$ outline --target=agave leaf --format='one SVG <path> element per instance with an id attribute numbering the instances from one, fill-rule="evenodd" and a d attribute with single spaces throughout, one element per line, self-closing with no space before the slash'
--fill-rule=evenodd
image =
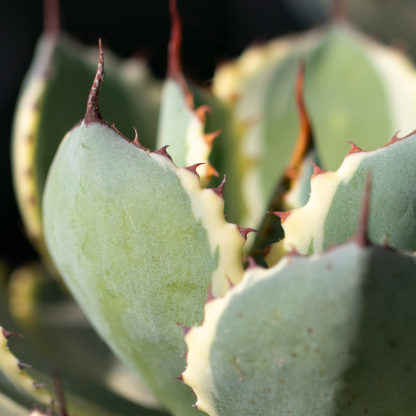
<path id="1" fill-rule="evenodd" d="M 287 414 L 325 416 L 390 413 L 395 414 L 410 414 L 414 408 L 415 379 L 413 365 L 416 354 L 416 338 L 413 329 L 416 323 L 416 312 L 413 306 L 416 293 L 416 262 L 413 256 L 378 247 L 363 247 L 354 241 L 325 253 L 308 258 L 288 257 L 269 270 L 257 268 L 247 271 L 241 283 L 235 287 L 223 298 L 206 303 L 204 325 L 190 330 L 186 337 L 188 348 L 188 366 L 183 376 L 185 382 L 193 388 L 197 396 L 196 406 L 210 415 L 251 415 L 278 416 Z"/>
<path id="2" fill-rule="evenodd" d="M 298 204 L 309 198 L 309 184 L 310 176 L 308 176 L 311 165 L 310 158 L 316 153 L 313 149 L 313 134 L 311 125 L 307 111 L 303 100 L 304 88 L 304 63 L 300 63 L 296 81 L 296 103 L 299 115 L 299 122 L 298 137 L 290 160 L 279 183 L 275 188 L 273 197 L 268 207 L 268 212 L 273 212 L 278 213 L 287 208 L 287 204 Z M 281 239 L 284 235 L 280 220 L 278 220 L 273 216 L 266 215 L 263 219 L 251 250 L 252 255 L 263 264 L 264 259 L 258 255 L 264 252 L 264 248 Z"/>
<path id="3" fill-rule="evenodd" d="M 48 169 L 61 139 L 65 132 L 75 124 L 82 116 L 82 104 L 85 100 L 85 92 L 94 76 L 95 70 L 89 49 L 76 44 L 65 36 L 46 33 L 39 40 L 32 65 L 27 75 L 21 91 L 14 122 L 13 135 L 13 172 L 16 192 L 25 227 L 30 238 L 41 253 L 46 254 L 41 227 L 40 203 Z M 117 122 L 121 130 L 129 133 L 134 125 L 140 125 L 140 135 L 143 142 L 151 145 L 156 129 L 157 99 L 159 87 L 151 78 L 143 63 L 130 64 L 123 66 L 114 57 L 108 68 L 108 88 L 103 96 L 106 113 L 111 121 Z"/>
<path id="4" fill-rule="evenodd" d="M 73 295 L 95 328 L 120 358 L 135 372 L 141 375 L 158 399 L 174 414 L 190 415 L 196 412 L 192 407 L 192 393 L 181 383 L 173 379 L 183 371 L 184 361 L 181 355 L 186 352 L 182 331 L 178 323 L 189 326 L 202 321 L 203 305 L 210 286 L 214 297 L 225 293 L 230 281 L 238 282 L 242 277 L 241 253 L 244 240 L 236 226 L 225 222 L 223 214 L 224 203 L 220 189 L 201 189 L 197 175 L 188 170 L 175 167 L 165 149 L 151 153 L 136 141 L 130 142 L 102 119 L 98 109 L 98 93 L 103 76 L 103 59 L 101 51 L 97 73 L 90 93 L 86 114 L 82 123 L 70 131 L 62 143 L 51 167 L 44 199 L 44 225 L 47 244 L 53 259 Z"/>
<path id="5" fill-rule="evenodd" d="M 21 267 L 13 272 L 10 277 L 8 290 L 9 309 L 12 316 L 18 324 L 18 331 L 25 333 L 25 347 L 28 342 L 38 357 L 47 356 L 47 360 L 35 360 L 43 371 L 49 373 L 58 372 L 61 376 L 76 380 L 81 384 L 96 384 L 100 393 L 107 389 L 125 398 L 148 407 L 159 407 L 156 400 L 144 383 L 131 376 L 91 328 L 76 304 L 65 294 L 57 283 L 48 277 L 45 268 L 39 264 L 35 263 Z"/>
<path id="6" fill-rule="evenodd" d="M 222 200 L 211 190 L 200 190 L 197 176 L 185 170 L 177 170 L 165 155 L 149 154 L 129 143 L 109 127 L 96 123 L 88 126 L 82 125 L 73 130 L 63 143 L 51 169 L 44 205 L 46 239 L 54 260 L 66 283 L 95 327 L 116 353 L 135 371 L 141 373 L 158 398 L 168 407 L 181 414 L 191 414 L 191 395 L 174 378 L 179 375 L 184 364 L 180 357 L 185 351 L 181 329 L 176 322 L 189 326 L 202 319 L 202 307 L 211 283 L 215 294 L 223 293 L 228 284 L 227 275 L 236 282 L 240 277 L 240 258 L 242 239 L 236 227 L 221 221 Z M 67 183 L 67 174 L 72 175 L 71 184 Z M 65 196 L 61 191 L 65 181 Z"/>
<path id="7" fill-rule="evenodd" d="M 311 182 L 311 197 L 304 207 L 291 211 L 283 223 L 285 238 L 274 246 L 270 252 L 267 261 L 271 264 L 276 263 L 283 253 L 294 249 L 303 254 L 324 251 L 333 244 L 339 244 L 348 240 L 355 232 L 362 193 L 367 176 L 372 175 L 371 214 L 369 226 L 369 238 L 374 242 L 408 250 L 416 250 L 414 205 L 415 197 L 415 176 L 413 172 L 413 159 L 416 155 L 416 135 L 410 135 L 402 139 L 395 137 L 386 146 L 374 151 L 365 152 L 353 146 L 353 152 L 347 155 L 341 167 L 335 172 L 322 172 L 314 176 Z"/>
<path id="8" fill-rule="evenodd" d="M 297 70 L 304 49 L 310 42 L 314 42 L 315 34 L 305 40 L 305 45 L 299 46 L 299 38 L 287 38 L 267 44 L 263 47 L 254 47 L 245 52 L 238 61 L 221 66 L 215 75 L 213 89 L 217 96 L 226 101 L 233 110 L 235 129 L 241 138 L 233 145 L 234 157 L 240 159 L 239 168 L 241 179 L 239 184 L 243 198 L 243 216 L 240 221 L 246 226 L 254 226 L 258 225 L 272 197 L 278 182 L 289 163 L 298 135 L 298 117 L 296 113 L 295 94 L 295 82 Z M 270 155 L 280 155 L 272 161 Z"/>
<path id="9" fill-rule="evenodd" d="M 35 313 L 30 321 L 19 316 L 20 323 L 24 323 L 23 328 L 16 324 L 6 310 L 6 301 L 2 297 L 0 305 L 0 314 L 3 322 L 7 323 L 7 327 L 24 333 L 24 338 L 13 341 L 13 354 L 6 345 L 3 349 L 3 358 L 0 367 L 0 392 L 27 408 L 33 407 L 33 403 L 41 399 L 48 404 L 47 399 L 55 395 L 55 388 L 51 375 L 58 374 L 64 384 L 64 393 L 69 415 L 89 416 L 98 414 L 108 416 L 134 415 L 143 416 L 162 416 L 166 414 L 162 411 L 146 408 L 137 404 L 140 398 L 145 404 L 155 405 L 145 395 L 131 397 L 123 385 L 119 385 L 117 389 L 113 388 L 114 383 L 130 383 L 132 387 L 144 388 L 136 380 L 126 377 L 114 358 L 100 341 L 87 324 L 75 305 L 64 299 L 55 281 L 45 281 L 43 276 L 38 283 L 26 286 L 37 287 L 34 291 L 23 290 L 24 294 L 16 295 L 17 288 L 13 288 L 16 305 L 20 302 L 15 298 L 21 296 L 20 303 L 26 298 L 35 307 L 26 311 Z M 32 389 L 31 380 L 36 380 L 40 387 Z M 20 270 L 19 275 L 24 272 L 26 280 L 29 270 Z M 33 364 L 36 368 L 27 367 L 21 362 Z M 21 368 L 15 369 L 14 363 L 20 363 Z M 11 279 L 17 278 L 15 273 Z"/>
<path id="10" fill-rule="evenodd" d="M 391 99 L 388 95 L 388 84 L 383 78 L 381 69 L 373 57 L 372 48 L 376 50 L 377 46 L 372 47 L 368 40 L 348 26 L 339 24 L 330 27 L 321 43 L 310 56 L 307 63 L 306 80 L 306 102 L 314 128 L 315 137 L 319 156 L 323 166 L 327 169 L 336 169 L 339 165 L 348 148 L 348 141 L 354 141 L 361 147 L 372 150 L 386 142 L 400 125 L 393 120 L 395 109 Z"/>
<path id="11" fill-rule="evenodd" d="M 180 53 L 182 33 L 182 27 L 176 5 L 176 0 L 171 0 L 170 6 L 172 26 L 171 31 L 171 38 L 169 44 L 168 67 L 168 77 L 163 86 L 157 141 L 157 147 L 170 146 L 170 154 L 178 165 L 182 167 L 190 166 L 198 173 L 203 183 L 207 183 L 213 174 L 218 174 L 208 160 L 212 147 L 212 143 L 219 132 L 205 133 L 206 112 L 210 110 L 205 104 L 195 108 L 194 97 L 182 72 L 180 60 Z"/>
<path id="12" fill-rule="evenodd" d="M 38 386 L 38 382 L 31 378 L 25 370 L 27 364 L 24 364 L 15 357 L 11 352 L 8 345 L 8 339 L 12 336 L 17 335 L 13 332 L 9 332 L 0 326 L 0 369 L 5 377 L 19 390 L 23 393 L 31 397 L 38 402 L 47 405 L 51 405 L 53 401 L 53 398 L 49 392 L 42 386 Z"/>
<path id="13" fill-rule="evenodd" d="M 66 401 L 69 415 L 90 416 L 96 414 L 108 416 L 134 415 L 145 416 L 162 416 L 166 413 L 141 407 L 124 399 L 105 389 L 94 382 L 84 380 L 80 378 L 64 376 L 64 380 Z M 3 343 L 0 361 L 0 370 L 3 375 L 17 390 L 12 392 L 4 380 L 0 381 L 0 390 L 19 403 L 26 405 L 35 401 L 53 409 L 56 402 L 53 398 L 54 387 L 50 376 L 46 373 L 32 368 L 17 358 L 8 348 L 7 339 L 10 333 L 3 330 L 2 335 Z M 34 358 L 41 365 L 48 361 L 44 358 L 39 360 L 35 351 L 30 349 L 30 342 L 21 341 L 25 343 L 22 356 Z"/>

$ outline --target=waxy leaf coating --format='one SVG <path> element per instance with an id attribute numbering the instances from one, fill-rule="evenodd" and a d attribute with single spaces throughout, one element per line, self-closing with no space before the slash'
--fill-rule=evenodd
<path id="1" fill-rule="evenodd" d="M 46 240 L 53 259 L 69 288 L 95 328 L 122 360 L 145 380 L 156 396 L 169 410 L 178 415 L 197 414 L 191 406 L 193 400 L 191 391 L 176 379 L 184 369 L 184 359 L 180 357 L 186 352 L 182 330 L 178 324 L 192 326 L 202 321 L 204 303 L 210 287 L 214 296 L 223 295 L 231 282 L 237 283 L 242 276 L 241 255 L 243 240 L 236 226 L 225 222 L 223 214 L 224 201 L 210 189 L 201 189 L 198 178 L 191 172 L 176 167 L 166 155 L 148 152 L 131 143 L 104 122 L 95 122 L 87 124 L 83 122 L 66 136 L 53 163 L 48 179 L 44 202 L 44 219 Z"/>
<path id="2" fill-rule="evenodd" d="M 224 298 L 214 300 L 206 305 L 204 325 L 191 329 L 186 336 L 189 351 L 187 360 L 188 366 L 183 376 L 185 382 L 193 388 L 197 396 L 196 405 L 211 416 L 235 416 L 244 415 L 279 416 L 288 415 L 305 416 L 408 415 L 415 411 L 416 373 L 414 363 L 416 356 L 416 310 L 413 305 L 416 294 L 416 262 L 413 256 L 378 247 L 362 247 L 354 241 L 324 254 L 310 257 L 287 257 L 271 269 L 256 268 L 247 271 L 241 283 L 228 292 Z"/>

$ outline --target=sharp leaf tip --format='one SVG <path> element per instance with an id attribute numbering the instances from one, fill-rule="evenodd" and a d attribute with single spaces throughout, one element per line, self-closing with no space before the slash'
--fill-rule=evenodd
<path id="1" fill-rule="evenodd" d="M 92 123 L 101 122 L 103 121 L 99 108 L 99 92 L 104 79 L 104 58 L 102 46 L 101 37 L 98 42 L 99 56 L 97 68 L 95 77 L 92 84 L 88 98 L 86 112 L 84 118 L 84 123 L 87 125 Z"/>

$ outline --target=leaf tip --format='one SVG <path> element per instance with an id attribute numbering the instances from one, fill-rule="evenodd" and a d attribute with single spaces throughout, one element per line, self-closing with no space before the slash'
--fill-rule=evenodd
<path id="1" fill-rule="evenodd" d="M 58 0 L 44 0 L 43 3 L 44 28 L 43 30 L 45 34 L 55 37 L 57 37 L 59 33 L 60 29 L 59 8 L 59 4 Z"/>
<path id="2" fill-rule="evenodd" d="M 334 22 L 340 22 L 338 23 L 344 22 L 348 20 L 349 16 L 347 5 L 347 1 L 345 0 L 332 0 L 332 7 L 331 14 L 333 23 Z"/>
<path id="3" fill-rule="evenodd" d="M 99 91 L 104 79 L 104 56 L 103 54 L 101 38 L 98 40 L 99 56 L 98 63 L 95 77 L 92 84 L 88 98 L 86 112 L 84 117 L 84 121 L 85 125 L 98 122 L 104 122 L 99 109 Z"/>
<path id="4" fill-rule="evenodd" d="M 183 90 L 188 107 L 193 109 L 193 97 L 188 88 L 182 72 L 180 54 L 181 56 L 182 30 L 182 24 L 179 15 L 176 0 L 169 0 L 169 5 L 171 21 L 171 30 L 168 48 L 168 77 L 177 81 Z"/>

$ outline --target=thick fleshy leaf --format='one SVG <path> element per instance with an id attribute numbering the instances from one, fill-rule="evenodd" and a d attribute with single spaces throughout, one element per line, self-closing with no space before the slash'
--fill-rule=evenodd
<path id="1" fill-rule="evenodd" d="M 245 226 L 257 226 L 263 216 L 281 176 L 289 163 L 298 135 L 298 119 L 295 102 L 295 82 L 297 70 L 305 46 L 299 46 L 298 38 L 290 38 L 279 41 L 275 41 L 267 45 L 250 49 L 241 56 L 238 61 L 220 67 L 214 78 L 213 90 L 222 99 L 228 102 L 233 110 L 235 129 L 239 137 L 238 141 L 234 141 L 233 148 L 234 157 L 238 157 L 239 175 L 240 179 L 236 184 L 241 188 L 243 211 L 241 221 Z M 304 41 L 308 46 L 314 36 Z M 271 155 L 280 155 L 272 159 Z"/>
<path id="2" fill-rule="evenodd" d="M 184 361 L 181 356 L 186 350 L 181 329 L 177 323 L 189 326 L 202 321 L 203 305 L 210 286 L 214 297 L 223 294 L 229 286 L 229 281 L 238 282 L 242 275 L 241 252 L 244 241 L 236 226 L 225 222 L 223 214 L 224 201 L 218 194 L 221 190 L 201 189 L 197 176 L 188 170 L 177 168 L 165 153 L 150 153 L 135 143 L 131 143 L 102 121 L 92 122 L 88 118 L 72 130 L 63 141 L 50 171 L 44 202 L 44 219 L 46 239 L 54 261 L 71 291 L 96 329 L 121 359 L 132 369 L 143 377 L 160 401 L 173 413 L 183 415 L 194 414 L 192 394 L 184 385 L 174 379 L 183 371 Z"/>
<path id="3" fill-rule="evenodd" d="M 191 329 L 186 336 L 189 352 L 187 358 L 188 366 L 183 376 L 185 382 L 193 388 L 197 396 L 196 405 L 211 416 L 222 415 L 232 416 L 247 415 L 277 416 L 290 414 L 316 416 L 400 414 L 411 414 L 415 408 L 416 377 L 413 363 L 416 357 L 416 311 L 414 307 L 416 292 L 416 262 L 414 257 L 378 247 L 363 247 L 354 242 L 310 258 L 288 257 L 271 269 L 252 269 L 246 272 L 242 282 L 223 297 L 206 304 L 204 325 Z"/>
<path id="4" fill-rule="evenodd" d="M 115 394 L 148 407 L 159 407 L 156 400 L 145 385 L 132 376 L 99 338 L 89 325 L 79 308 L 69 296 L 63 292 L 58 283 L 49 277 L 47 271 L 40 264 L 36 263 L 17 268 L 10 276 L 8 288 L 9 311 L 17 325 L 16 329 L 25 334 L 25 341 L 21 353 L 26 354 L 25 348 L 30 348 L 35 357 L 30 356 L 30 361 L 35 361 L 40 369 L 46 373 L 59 373 L 64 379 L 76 380 L 79 385 L 91 392 L 96 399 L 101 396 L 111 396 L 118 404 L 120 412 L 126 412 L 128 408 Z M 130 408 L 135 408 L 129 402 Z M 48 359 L 41 359 L 44 355 Z"/>
<path id="5" fill-rule="evenodd" d="M 179 167 L 190 167 L 200 176 L 203 183 L 207 183 L 211 177 L 216 171 L 208 161 L 212 147 L 212 142 L 219 132 L 205 133 L 206 112 L 210 110 L 206 105 L 201 105 L 197 109 L 194 105 L 194 97 L 182 72 L 180 55 L 182 36 L 182 27 L 177 8 L 176 0 L 170 0 L 171 28 L 171 34 L 168 51 L 168 77 L 163 86 L 157 141 L 157 147 L 170 146 L 169 152 Z"/>
<path id="6" fill-rule="evenodd" d="M 304 207 L 291 211 L 283 223 L 285 238 L 273 247 L 267 259 L 270 264 L 276 263 L 283 253 L 295 249 L 302 254 L 323 252 L 329 247 L 347 241 L 355 231 L 365 183 L 368 177 L 372 176 L 371 211 L 369 226 L 369 237 L 371 241 L 380 244 L 388 243 L 390 246 L 407 250 L 416 250 L 416 217 L 414 212 L 416 181 L 413 162 L 416 155 L 416 135 L 411 135 L 402 139 L 393 138 L 389 144 L 375 151 L 365 152 L 353 146 L 353 153 L 348 154 L 340 168 L 335 172 L 329 171 L 316 174 L 311 181 L 311 197 Z"/>
<path id="7" fill-rule="evenodd" d="M 37 369 L 33 369 L 31 365 L 21 361 L 8 349 L 7 339 L 15 334 L 1 329 L 2 344 L 0 358 L 0 371 L 11 384 L 16 388 L 16 392 L 11 392 L 8 386 L 1 379 L 0 386 L 0 391 L 4 392 L 18 403 L 28 407 L 27 403 L 41 403 L 49 409 L 56 409 L 60 399 L 54 399 L 54 392 L 55 388 L 50 375 Z M 87 383 L 75 378 L 64 377 L 64 389 L 63 393 L 68 415 L 89 416 L 97 414 L 108 416 L 134 415 L 143 416 L 162 416 L 166 414 L 141 407 L 120 398 L 108 391 L 101 389 L 93 383 Z M 36 353 L 26 351 L 25 356 L 36 357 Z M 30 350 L 31 344 L 23 340 L 26 350 Z M 43 357 L 44 363 L 47 357 Z"/>
<path id="8" fill-rule="evenodd" d="M 32 65 L 23 84 L 15 116 L 13 134 L 13 172 L 17 197 L 27 233 L 41 253 L 45 255 L 45 250 L 41 226 L 40 203 L 48 169 L 62 137 L 82 116 L 82 110 L 88 88 L 95 73 L 95 51 L 93 61 L 91 50 L 76 44 L 65 36 L 46 34 L 40 38 Z M 104 113 L 111 122 L 116 122 L 120 129 L 127 134 L 136 126 L 143 144 L 152 145 L 156 134 L 159 93 L 160 87 L 152 78 L 144 63 L 131 61 L 123 65 L 118 62 L 116 58 L 111 58 L 107 75 L 107 87 L 103 94 Z"/>
<path id="9" fill-rule="evenodd" d="M 382 78 L 381 66 L 372 58 L 378 47 L 370 45 L 369 41 L 346 25 L 334 25 L 328 31 L 320 44 L 309 57 L 307 64 L 306 77 L 306 103 L 309 110 L 314 129 L 315 138 L 320 159 L 325 169 L 337 169 L 349 147 L 348 142 L 353 141 L 367 150 L 373 150 L 388 140 L 397 128 L 406 128 L 401 124 L 393 123 L 394 111 L 394 104 L 388 95 L 388 83 Z M 388 56 L 394 54 L 387 52 Z M 393 61 L 393 56 L 388 57 Z"/>
<path id="10" fill-rule="evenodd" d="M 15 332 L 10 332 L 1 327 L 0 328 L 0 370 L 7 379 L 16 389 L 40 403 L 50 406 L 53 402 L 53 397 L 44 387 L 38 384 L 38 382 L 31 378 L 25 370 L 28 364 L 24 364 L 15 357 L 11 352 L 8 345 L 8 339 L 12 336 L 16 336 Z"/>
<path id="11" fill-rule="evenodd" d="M 25 307 L 22 303 L 26 297 L 31 307 L 26 309 L 26 313 L 34 313 L 30 320 L 22 312 L 15 323 L 7 311 L 5 295 L 0 296 L 0 315 L 7 328 L 24 335 L 24 338 L 9 339 L 12 351 L 3 348 L 3 358 L 6 358 L 5 377 L 2 372 L 3 365 L 0 365 L 0 393 L 6 395 L 12 400 L 30 410 L 39 399 L 37 395 L 41 392 L 47 397 L 55 396 L 56 388 L 52 381 L 53 375 L 58 375 L 62 382 L 66 405 L 70 416 L 89 416 L 98 414 L 108 416 L 162 416 L 167 413 L 138 405 L 138 401 L 154 406 L 144 395 L 138 394 L 143 387 L 122 369 L 117 361 L 91 329 L 76 306 L 63 296 L 62 291 L 57 289 L 57 281 L 42 279 L 36 284 L 23 284 L 23 293 L 17 294 L 18 289 L 14 286 L 12 303 Z M 12 275 L 12 280 L 16 279 L 17 273 L 22 280 L 27 280 L 29 270 L 21 270 Z M 30 388 L 30 378 L 39 383 L 34 390 Z M 126 384 L 140 390 L 131 392 L 126 388 Z M 16 374 L 14 362 L 20 363 Z"/>

